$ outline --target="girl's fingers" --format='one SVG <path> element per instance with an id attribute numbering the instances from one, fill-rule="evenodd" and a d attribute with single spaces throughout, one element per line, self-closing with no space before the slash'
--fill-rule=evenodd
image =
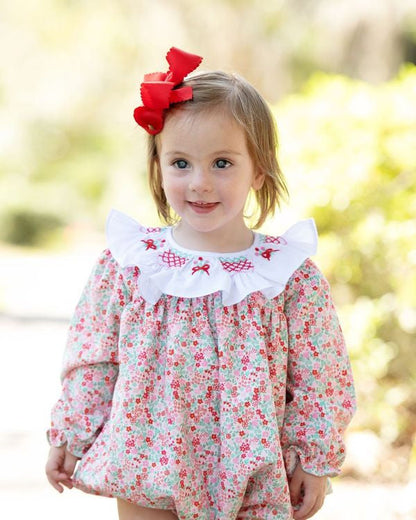
<path id="1" fill-rule="evenodd" d="M 298 506 L 302 500 L 301 487 L 292 488 L 290 492 L 290 496 L 291 502 L 293 506 Z"/>
<path id="2" fill-rule="evenodd" d="M 63 487 L 61 485 L 54 481 L 49 478 L 48 479 L 48 480 L 51 486 L 55 489 L 60 493 L 64 492 L 63 491 Z"/>
<path id="3" fill-rule="evenodd" d="M 62 486 L 59 482 L 61 481 L 53 476 L 48 474 L 47 477 L 47 478 L 49 482 L 52 486 L 55 489 L 60 493 L 62 493 L 64 490 Z"/>
<path id="4" fill-rule="evenodd" d="M 63 485 L 69 489 L 73 489 L 73 484 L 72 479 L 68 478 L 68 474 L 56 471 L 47 472 L 47 478 L 50 484 L 61 494 L 64 490 Z"/>
<path id="5" fill-rule="evenodd" d="M 51 447 L 45 470 L 47 478 L 50 484 L 60 493 L 64 492 L 64 487 L 71 489 L 74 487 L 72 478 L 78 458 L 71 454 L 63 447 Z"/>
<path id="6" fill-rule="evenodd" d="M 60 484 L 49 481 L 55 490 L 56 489 L 59 493 L 63 493 L 64 489 Z"/>
<path id="7" fill-rule="evenodd" d="M 73 488 L 73 484 L 71 480 L 64 480 L 66 481 L 62 481 L 62 483 L 66 488 L 71 489 Z"/>
<path id="8" fill-rule="evenodd" d="M 318 499 L 315 505 L 315 508 L 312 514 L 313 515 L 317 512 L 323 507 L 325 499 L 325 495 L 324 497 L 320 497 L 319 501 Z"/>
<path id="9" fill-rule="evenodd" d="M 65 474 L 62 476 L 64 477 L 59 479 L 59 482 L 63 485 L 69 489 L 72 489 L 73 487 L 73 483 L 71 478 L 66 474 Z"/>
<path id="10" fill-rule="evenodd" d="M 298 478 L 296 474 L 294 474 L 289 484 L 290 496 L 292 505 L 294 506 L 298 504 L 301 500 L 302 496 L 301 494 L 302 486 L 302 479 Z"/>
<path id="11" fill-rule="evenodd" d="M 296 520 L 306 520 L 312 517 L 316 512 L 320 510 L 324 502 L 324 498 L 319 495 L 310 494 L 309 496 L 305 495 L 301 506 L 298 511 L 295 511 L 294 518 Z"/>
<path id="12" fill-rule="evenodd" d="M 306 520 L 310 518 L 322 507 L 325 497 L 326 481 L 326 477 L 321 477 L 305 472 L 299 464 L 295 469 L 292 479 L 289 485 L 292 504 L 297 510 L 294 511 L 294 520 Z"/>
<path id="13" fill-rule="evenodd" d="M 296 512 L 295 510 L 294 519 L 297 520 L 305 520 L 310 517 L 310 513 L 314 507 L 317 500 L 317 498 L 313 496 L 309 495 L 305 495 L 303 498 L 301 506 Z"/>

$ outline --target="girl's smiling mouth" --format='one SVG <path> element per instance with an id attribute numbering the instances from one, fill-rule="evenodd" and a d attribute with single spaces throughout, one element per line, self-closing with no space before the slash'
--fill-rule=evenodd
<path id="1" fill-rule="evenodd" d="M 217 202 L 192 201 L 188 201 L 188 203 L 195 212 L 200 213 L 208 213 L 215 209 L 219 203 Z"/>

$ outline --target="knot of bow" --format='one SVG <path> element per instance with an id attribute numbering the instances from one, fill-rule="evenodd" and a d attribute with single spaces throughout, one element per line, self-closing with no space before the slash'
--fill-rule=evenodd
<path id="1" fill-rule="evenodd" d="M 186 52 L 177 48 L 173 47 L 167 52 L 166 59 L 169 65 L 169 69 L 166 73 L 156 72 L 145 75 L 140 90 L 143 106 L 137 107 L 134 111 L 134 119 L 141 126 L 151 135 L 156 135 L 163 129 L 164 123 L 164 112 L 171 104 L 191 100 L 193 95 L 191 86 L 185 86 L 175 89 L 175 87 L 181 84 L 186 76 L 197 68 L 202 61 L 202 57 L 192 54 Z"/>

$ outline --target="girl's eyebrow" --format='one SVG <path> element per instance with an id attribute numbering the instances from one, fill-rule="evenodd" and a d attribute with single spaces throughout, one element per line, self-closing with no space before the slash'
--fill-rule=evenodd
<path id="1" fill-rule="evenodd" d="M 177 150 L 163 153 L 161 154 L 164 155 L 168 157 L 173 156 L 184 155 L 188 155 L 184 152 L 182 152 L 178 150 L 176 151 Z"/>
<path id="2" fill-rule="evenodd" d="M 221 150 L 216 152 L 212 155 L 242 155 L 242 153 L 235 150 Z"/>
<path id="3" fill-rule="evenodd" d="M 210 154 L 212 156 L 233 155 L 239 155 L 239 156 L 243 155 L 242 153 L 234 150 L 218 150 L 220 151 L 215 151 Z M 186 155 L 191 156 L 193 155 L 179 150 L 176 150 L 172 151 L 166 152 L 162 154 L 168 157 L 173 156 L 178 156 L 182 155 L 184 156 Z"/>

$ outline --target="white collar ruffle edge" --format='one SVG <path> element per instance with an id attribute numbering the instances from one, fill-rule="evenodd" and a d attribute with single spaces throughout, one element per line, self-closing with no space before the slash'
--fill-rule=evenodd
<path id="1" fill-rule="evenodd" d="M 237 304 L 252 292 L 261 291 L 269 300 L 282 292 L 294 271 L 311 255 L 316 254 L 317 244 L 317 232 L 313 219 L 302 220 L 292 226 L 282 236 L 273 236 L 256 233 L 253 245 L 245 251 L 234 253 L 223 253 L 201 252 L 185 249 L 174 242 L 171 227 L 155 228 L 146 228 L 130 217 L 116 210 L 112 210 L 108 216 L 106 229 L 108 245 L 113 256 L 121 267 L 136 266 L 140 269 L 139 291 L 143 298 L 151 304 L 156 303 L 163 294 L 188 298 L 199 297 L 221 291 L 224 306 Z"/>

